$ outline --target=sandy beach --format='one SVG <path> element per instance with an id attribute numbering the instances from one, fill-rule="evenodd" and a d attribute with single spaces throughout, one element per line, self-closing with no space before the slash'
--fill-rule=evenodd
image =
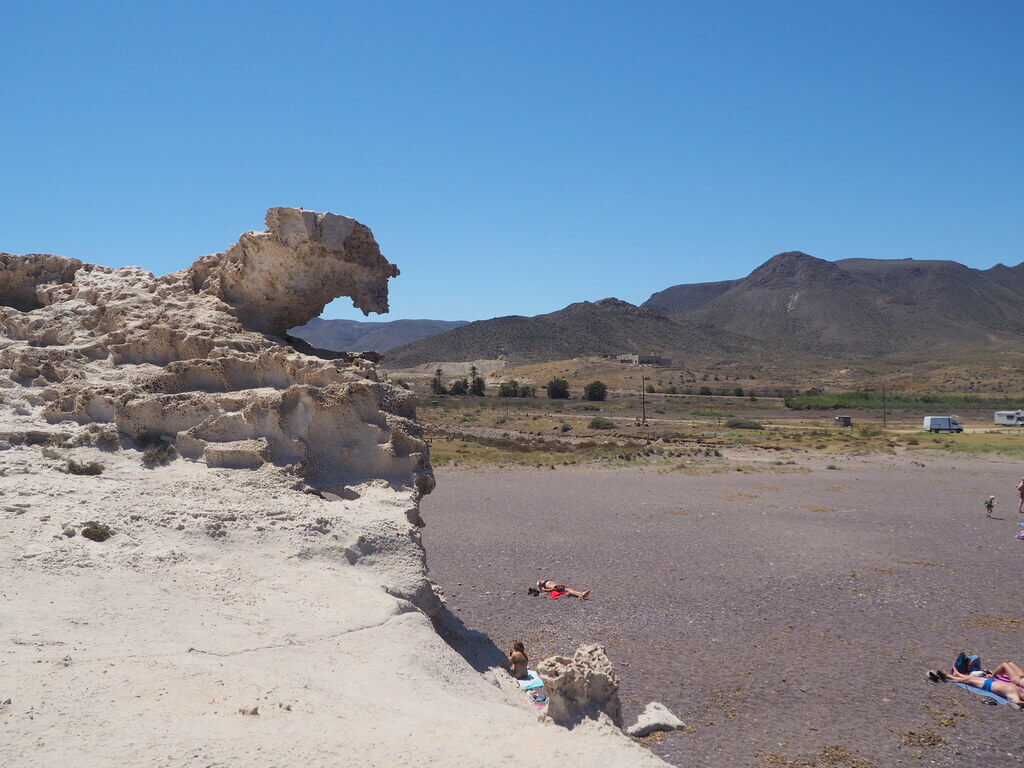
<path id="1" fill-rule="evenodd" d="M 952 686 L 927 683 L 925 670 L 950 663 L 960 649 L 980 653 L 987 666 L 1024 657 L 1020 580 L 1024 541 L 1018 541 L 1016 485 L 1021 466 L 1009 461 L 919 454 L 844 458 L 839 470 L 695 476 L 632 470 L 441 473 L 436 491 L 422 505 L 430 577 L 444 589 L 450 607 L 469 627 L 488 633 L 503 648 L 523 639 L 532 661 L 591 642 L 604 642 L 621 678 L 623 708 L 627 723 L 651 700 L 660 700 L 685 721 L 688 728 L 649 744 L 657 754 L 678 766 L 1017 766 L 1024 763 L 1020 736 L 1024 715 Z M 526 587 L 543 576 L 593 591 L 587 602 L 527 597 Z M 993 520 L 985 520 L 982 502 L 991 492 L 1000 500 Z"/>

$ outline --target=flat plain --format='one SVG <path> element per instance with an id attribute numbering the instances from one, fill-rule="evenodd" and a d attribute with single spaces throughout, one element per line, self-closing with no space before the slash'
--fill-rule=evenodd
<path id="1" fill-rule="evenodd" d="M 488 633 L 503 649 L 522 639 L 533 663 L 552 653 L 570 653 L 582 642 L 601 642 L 616 666 L 627 725 L 649 700 L 660 700 L 686 722 L 687 729 L 649 740 L 650 748 L 674 765 L 809 768 L 817 766 L 1018 766 L 1024 764 L 1023 715 L 957 688 L 926 681 L 926 669 L 950 665 L 959 649 L 977 652 L 990 668 L 1004 660 L 1024 661 L 1024 620 L 1020 588 L 1024 559 L 1014 487 L 1023 472 L 1018 461 L 931 451 L 909 454 L 852 456 L 805 471 L 724 472 L 706 475 L 639 469 L 571 468 L 488 471 L 439 470 L 437 488 L 422 504 L 430 577 L 444 589 L 449 606 L 468 627 Z M 543 576 L 593 591 L 588 601 L 528 597 L 526 588 Z M 993 520 L 985 519 L 982 501 L 991 493 L 1000 500 Z"/>

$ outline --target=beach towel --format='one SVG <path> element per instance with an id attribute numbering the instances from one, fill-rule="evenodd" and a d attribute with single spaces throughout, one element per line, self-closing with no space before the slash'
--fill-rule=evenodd
<path id="1" fill-rule="evenodd" d="M 1017 538 L 1024 539 L 1024 531 L 1022 531 L 1018 534 Z"/>
<path id="2" fill-rule="evenodd" d="M 1007 699 L 997 694 L 967 685 L 963 683 L 955 683 L 953 684 L 973 693 L 978 694 L 993 700 L 1000 704 L 1007 704 L 1009 703 Z"/>
<path id="3" fill-rule="evenodd" d="M 521 688 L 526 691 L 532 690 L 543 687 L 543 682 L 534 670 L 528 670 L 528 677 L 525 679 L 517 680 Z"/>
<path id="4" fill-rule="evenodd" d="M 550 598 L 554 600 L 558 599 L 566 593 L 553 590 L 548 593 Z"/>
<path id="5" fill-rule="evenodd" d="M 1024 522 L 1021 522 L 1017 524 L 1021 527 L 1024 527 Z"/>

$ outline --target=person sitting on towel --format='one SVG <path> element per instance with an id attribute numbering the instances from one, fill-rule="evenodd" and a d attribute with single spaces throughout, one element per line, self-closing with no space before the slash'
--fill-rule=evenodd
<path id="1" fill-rule="evenodd" d="M 935 670 L 933 674 L 943 681 L 952 681 L 981 689 L 1006 698 L 1010 705 L 1020 710 L 1024 710 L 1024 669 L 1011 662 L 1003 662 L 989 675 L 962 674 L 954 669 L 947 672 L 942 669 Z"/>
<path id="2" fill-rule="evenodd" d="M 548 593 L 552 592 L 565 593 L 584 600 L 589 594 L 590 590 L 581 592 L 566 586 L 556 581 L 548 579 L 543 579 L 537 581 L 536 590 L 541 593 Z"/>
<path id="3" fill-rule="evenodd" d="M 508 655 L 508 668 L 514 678 L 521 680 L 529 678 L 528 667 L 528 658 L 525 652 L 525 648 L 523 642 L 515 642 L 513 649 Z"/>

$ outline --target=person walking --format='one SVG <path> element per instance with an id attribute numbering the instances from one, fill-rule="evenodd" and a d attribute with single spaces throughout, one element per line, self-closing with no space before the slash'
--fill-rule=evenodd
<path id="1" fill-rule="evenodd" d="M 1024 477 L 1022 477 L 1016 488 L 1020 498 L 1019 513 L 1024 514 Z"/>
<path id="2" fill-rule="evenodd" d="M 997 503 L 995 499 L 994 495 L 990 495 L 984 503 L 987 518 L 992 518 L 992 514 L 994 506 Z"/>

